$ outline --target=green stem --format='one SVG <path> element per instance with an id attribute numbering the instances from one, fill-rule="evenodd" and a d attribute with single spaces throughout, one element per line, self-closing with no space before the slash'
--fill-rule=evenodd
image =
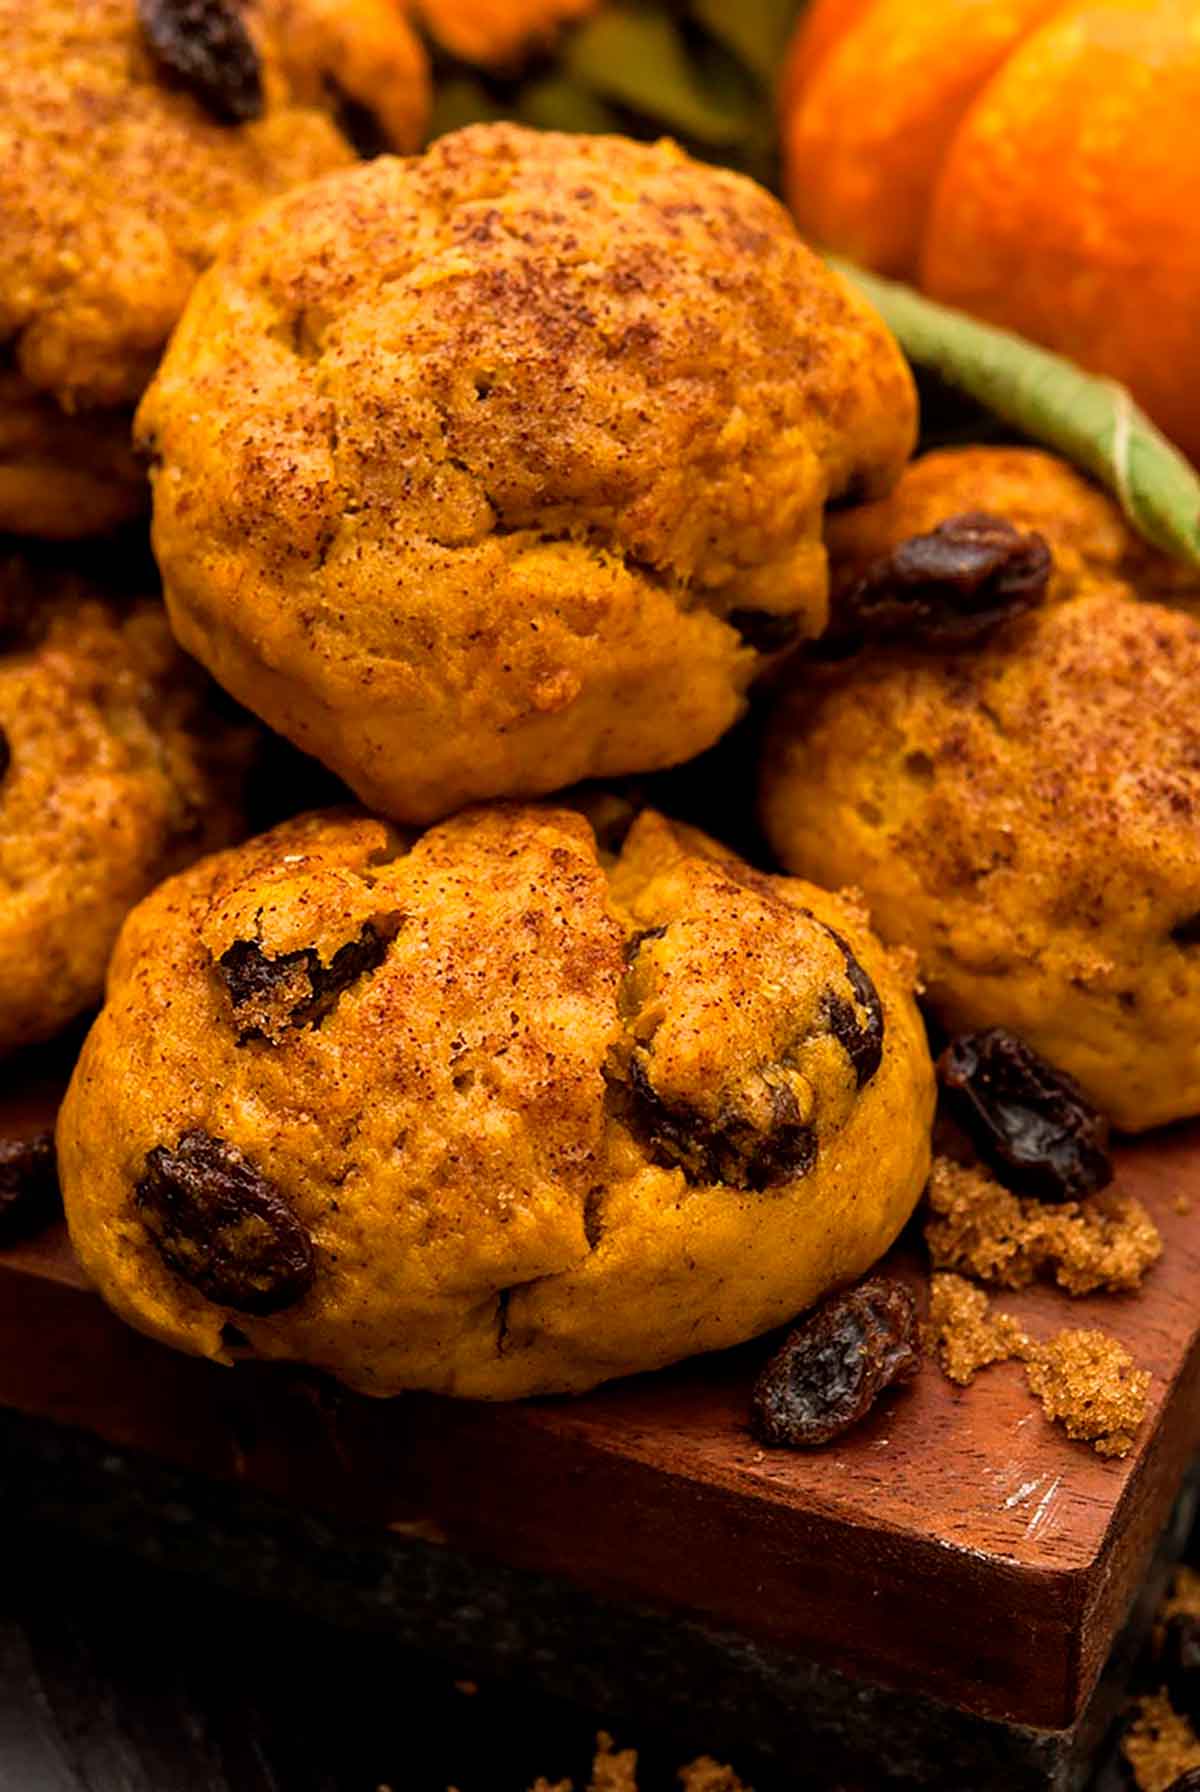
<path id="1" fill-rule="evenodd" d="M 1084 468 L 1112 491 L 1132 525 L 1154 545 L 1200 568 L 1200 476 L 1117 382 L 1086 373 L 1069 361 L 1011 333 L 924 298 L 907 286 L 872 275 L 833 256 L 830 263 L 877 308 L 913 362 L 934 369 L 947 384 L 962 390 L 1010 424 Z"/>

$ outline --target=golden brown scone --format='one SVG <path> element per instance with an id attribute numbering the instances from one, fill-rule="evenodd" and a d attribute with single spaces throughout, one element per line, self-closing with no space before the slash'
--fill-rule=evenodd
<path id="1" fill-rule="evenodd" d="M 149 487 L 132 445 L 132 412 L 127 407 L 68 414 L 53 399 L 37 393 L 14 367 L 0 367 L 0 535 L 8 533 L 61 541 L 109 533 L 149 508 Z"/>
<path id="2" fill-rule="evenodd" d="M 1048 595 L 1051 601 L 1077 595 L 1096 582 L 1126 581 L 1142 596 L 1200 607 L 1200 577 L 1154 549 L 1126 522 L 1116 501 L 1057 456 L 1032 448 L 973 446 L 932 451 L 911 463 L 892 492 L 881 500 L 830 517 L 826 535 L 835 598 L 848 589 L 878 560 L 912 537 L 928 533 L 952 517 L 980 511 L 1005 519 L 1022 531 L 1040 533 L 1053 553 L 1054 566 Z"/>
<path id="3" fill-rule="evenodd" d="M 768 735 L 762 774 L 762 816 L 780 860 L 798 874 L 860 888 L 883 938 L 915 947 L 931 1003 L 951 1031 L 1001 1025 L 1023 1036 L 1053 1064 L 1073 1074 L 1118 1126 L 1134 1132 L 1200 1109 L 1200 705 L 1200 624 L 1180 611 L 1132 600 L 1125 586 L 1095 584 L 1090 591 L 1007 624 L 983 647 L 957 654 L 869 651 L 821 675 L 783 700 Z"/>
<path id="4" fill-rule="evenodd" d="M 100 479 L 124 516 L 141 507 L 143 483 L 125 459 L 114 480 L 112 440 L 144 388 L 197 275 L 211 260 L 231 225 L 270 196 L 354 160 L 340 124 L 353 129 L 371 114 L 381 135 L 399 149 L 417 146 L 428 109 L 428 79 L 422 47 L 394 0 L 208 0 L 204 7 L 168 0 L 0 0 L 0 340 L 23 384 L 70 415 L 57 429 L 48 418 L 29 436 L 27 399 L 16 392 L 17 421 L 8 417 L 10 373 L 0 383 L 0 529 L 32 534 L 48 512 L 47 534 L 85 533 L 64 525 L 81 482 L 88 414 L 95 410 Z M 215 67 L 238 72 L 229 114 L 219 81 L 204 87 L 173 74 L 160 47 L 169 40 L 193 55 L 205 40 L 196 23 L 225 15 L 245 51 L 214 50 Z M 67 463 L 62 493 L 52 486 L 52 462 L 61 446 Z M 83 488 L 102 525 L 112 520 L 92 489 Z"/>
<path id="5" fill-rule="evenodd" d="M 226 1361 L 239 1349 L 316 1364 L 373 1395 L 420 1387 L 487 1399 L 573 1389 L 749 1338 L 869 1268 L 905 1223 L 928 1173 L 933 1077 L 906 956 L 888 958 L 852 902 L 789 879 L 762 877 L 699 835 L 644 812 L 615 860 L 602 858 L 585 818 L 567 809 L 476 807 L 408 842 L 360 811 L 317 812 L 199 865 L 158 889 L 128 920 L 111 968 L 107 1003 L 87 1042 L 61 1115 L 59 1158 L 72 1235 L 82 1262 L 113 1306 L 135 1325 L 182 1349 Z"/>
<path id="6" fill-rule="evenodd" d="M 146 599 L 118 603 L 75 575 L 42 569 L 12 555 L 0 559 L 0 1053 L 49 1037 L 100 999 L 108 957 L 124 916 L 160 878 L 236 837 L 240 822 L 240 787 L 254 736 L 246 724 L 222 724 L 209 708 L 207 679 L 174 647 L 160 603 Z"/>
<path id="7" fill-rule="evenodd" d="M 714 741 L 736 717 L 766 650 L 822 629 L 827 609 L 821 510 L 830 494 L 881 491 L 899 474 L 913 438 L 911 378 L 890 336 L 800 242 L 782 207 L 742 177 L 695 163 L 672 145 L 535 133 L 500 124 L 445 136 L 419 161 L 379 159 L 266 207 L 200 283 L 137 420 L 142 443 L 155 457 L 155 541 L 176 632 L 228 689 L 344 777 L 363 799 L 402 821 L 432 820 L 479 796 L 540 794 L 577 780 L 677 763 Z"/>

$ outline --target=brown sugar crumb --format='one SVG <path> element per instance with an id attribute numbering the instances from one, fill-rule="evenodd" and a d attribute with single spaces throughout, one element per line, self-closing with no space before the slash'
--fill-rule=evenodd
<path id="1" fill-rule="evenodd" d="M 679 1779 L 684 1792 L 753 1792 L 726 1766 L 722 1766 L 709 1757 L 703 1757 L 680 1771 Z"/>
<path id="2" fill-rule="evenodd" d="M 1031 1344 L 1026 1356 L 1026 1375 L 1031 1389 L 1040 1400 L 1047 1417 L 1063 1424 L 1069 1437 L 1089 1442 L 1100 1456 L 1127 1456 L 1145 1416 L 1150 1373 L 1136 1368 L 1127 1350 L 1115 1339 L 1097 1330 L 1064 1330 L 1046 1342 Z"/>
<path id="3" fill-rule="evenodd" d="M 1110 1189 L 1081 1201 L 1049 1205 L 1037 1199 L 1012 1194 L 983 1169 L 940 1157 L 935 1159 L 929 1185 L 925 1238 L 934 1269 L 956 1271 L 998 1286 L 1021 1289 L 1040 1276 L 1051 1277 L 1070 1294 L 1082 1295 L 1101 1289 L 1114 1292 L 1134 1289 L 1161 1254 L 1163 1244 L 1156 1226 L 1140 1200 Z"/>
<path id="4" fill-rule="evenodd" d="M 1200 1768 L 1200 1743 L 1188 1721 L 1176 1714 L 1165 1694 L 1161 1692 L 1136 1700 L 1137 1714 L 1123 1736 L 1121 1747 L 1141 1792 L 1167 1792 L 1176 1780 L 1191 1769 Z"/>
<path id="5" fill-rule="evenodd" d="M 1170 1592 L 1160 1608 L 1158 1615 L 1164 1623 L 1176 1615 L 1200 1618 L 1200 1571 L 1182 1565 L 1176 1572 Z"/>
<path id="6" fill-rule="evenodd" d="M 1065 1330 L 1042 1342 L 1030 1337 L 1012 1315 L 993 1311 L 986 1292 L 958 1275 L 942 1272 L 931 1277 L 930 1307 L 924 1342 L 952 1383 L 969 1386 L 978 1370 L 991 1364 L 1016 1359 L 1024 1362 L 1027 1381 L 1049 1420 L 1063 1424 L 1069 1438 L 1090 1443 L 1101 1456 L 1127 1456 L 1145 1416 L 1150 1374 L 1136 1368 L 1128 1352 L 1117 1340 L 1098 1330 Z"/>
<path id="7" fill-rule="evenodd" d="M 597 1751 L 587 1792 L 638 1792 L 636 1772 L 637 1766 L 637 1751 L 627 1750 L 614 1754 L 612 1739 L 607 1733 L 602 1732 L 597 1735 Z M 574 1792 L 573 1781 L 549 1782 L 540 1776 L 529 1792 Z"/>
<path id="8" fill-rule="evenodd" d="M 597 1753 L 594 1761 L 589 1792 L 637 1792 L 637 1753 L 631 1749 L 614 1754 L 612 1738 L 602 1731 L 597 1737 Z"/>
<path id="9" fill-rule="evenodd" d="M 597 1751 L 587 1792 L 638 1792 L 636 1752 L 631 1750 L 614 1753 L 611 1737 L 601 1731 L 597 1738 Z M 732 1771 L 709 1757 L 702 1757 L 680 1770 L 679 1781 L 685 1792 L 753 1792 Z M 551 1783 L 540 1777 L 529 1792 L 575 1792 L 570 1780 Z"/>
<path id="10" fill-rule="evenodd" d="M 971 1383 L 978 1369 L 1021 1356 L 1028 1341 L 1017 1321 L 1007 1314 L 992 1314 L 987 1294 L 956 1274 L 942 1273 L 932 1276 L 930 1306 L 925 1338 L 926 1348 L 935 1355 L 948 1379 L 963 1387 Z"/>

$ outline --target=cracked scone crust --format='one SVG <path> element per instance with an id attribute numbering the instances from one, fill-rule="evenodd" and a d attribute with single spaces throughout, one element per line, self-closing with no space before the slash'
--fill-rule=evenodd
<path id="1" fill-rule="evenodd" d="M 221 723 L 209 708 L 209 683 L 173 644 L 160 603 L 144 600 L 116 603 L 73 575 L 39 571 L 12 555 L 0 562 L 0 1053 L 50 1037 L 102 997 L 106 964 L 123 918 L 159 879 L 236 837 L 240 822 L 240 786 L 252 748 L 253 729 Z"/>
<path id="2" fill-rule="evenodd" d="M 759 876 L 701 836 L 644 813 L 616 859 L 602 861 L 587 821 L 569 810 L 501 806 L 471 810 L 407 842 L 359 811 L 306 816 L 167 882 L 129 919 L 113 962 L 107 1005 L 88 1039 L 60 1118 L 60 1167 L 74 1246 L 108 1301 L 132 1323 L 183 1349 L 225 1360 L 239 1349 L 316 1364 L 370 1394 L 422 1387 L 488 1399 L 573 1389 L 739 1341 L 783 1321 L 834 1285 L 858 1276 L 893 1242 L 928 1175 L 933 1075 L 904 957 L 891 961 L 851 902 L 791 880 Z"/>
<path id="3" fill-rule="evenodd" d="M 402 821 L 430 821 L 478 797 L 541 794 L 580 779 L 679 763 L 716 739 L 742 711 L 745 688 L 768 654 L 822 628 L 827 608 L 821 512 L 828 496 L 880 493 L 898 476 L 912 442 L 915 403 L 908 373 L 888 333 L 800 242 L 780 206 L 743 177 L 695 163 L 672 145 L 534 133 L 500 124 L 443 137 L 420 160 L 378 160 L 272 204 L 240 233 L 197 289 L 137 419 L 141 443 L 156 460 L 154 539 L 176 632 L 228 689 L 340 774 L 368 804 Z"/>
<path id="4" fill-rule="evenodd" d="M 762 775 L 762 820 L 779 859 L 797 874 L 860 888 L 883 938 L 915 948 L 930 1002 L 951 1030 L 1001 1025 L 1023 1036 L 1053 1064 L 1073 1074 L 1120 1128 L 1138 1130 L 1200 1111 L 1200 810 L 1200 624 L 1183 612 L 1133 600 L 1127 586 L 1092 584 L 1087 592 L 1008 625 L 969 655 L 865 653 L 783 701 L 768 733 Z"/>
<path id="5" fill-rule="evenodd" d="M 1021 447 L 972 446 L 931 451 L 912 462 L 887 497 L 831 517 L 826 532 L 835 611 L 838 599 L 876 562 L 914 536 L 927 534 L 951 518 L 980 511 L 1011 522 L 1018 530 L 1040 534 L 1054 555 L 1048 600 L 1057 601 L 1082 594 L 1093 586 L 1124 582 L 1136 595 L 1200 610 L 1200 579 L 1195 571 L 1155 550 L 1128 524 L 1116 502 L 1062 459 L 1040 450 Z"/>
<path id="6" fill-rule="evenodd" d="M 394 148 L 413 149 L 423 135 L 429 80 L 421 46 L 393 0 L 247 0 L 239 9 L 258 53 L 262 84 L 262 115 L 241 124 L 224 123 L 158 65 L 139 24 L 136 0 L 0 0 L 0 347 L 10 360 L 0 380 L 0 406 L 7 413 L 14 378 L 20 429 L 0 415 L 0 529 L 57 536 L 84 534 L 87 513 L 72 519 L 71 498 L 52 484 L 56 454 L 63 450 L 68 480 L 80 480 L 92 412 L 109 496 L 95 520 L 107 528 L 114 505 L 125 516 L 142 507 L 145 480 L 127 456 L 131 416 L 199 272 L 211 261 L 231 225 L 276 194 L 355 159 L 342 127 L 360 126 L 368 110 Z M 118 467 L 110 446 L 124 435 L 127 454 Z M 66 413 L 58 420 L 48 408 L 39 421 L 34 400 Z"/>

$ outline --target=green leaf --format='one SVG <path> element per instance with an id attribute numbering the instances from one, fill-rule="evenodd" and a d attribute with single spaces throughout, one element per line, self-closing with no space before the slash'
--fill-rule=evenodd
<path id="1" fill-rule="evenodd" d="M 521 120 L 535 128 L 572 133 L 607 134 L 621 131 L 620 115 L 586 88 L 564 76 L 555 74 L 529 83 L 521 90 L 518 111 Z"/>
<path id="2" fill-rule="evenodd" d="M 967 393 L 1001 418 L 1084 468 L 1112 491 L 1132 525 L 1154 545 L 1200 568 L 1200 475 L 1135 403 L 1126 388 L 1109 379 L 1085 373 L 1073 363 L 1006 330 L 978 322 L 967 315 L 927 299 L 906 286 L 874 276 L 833 256 L 830 263 L 860 290 L 885 319 L 913 363 L 934 369 L 946 383 Z"/>
<path id="3" fill-rule="evenodd" d="M 755 106 L 750 90 L 743 85 L 709 80 L 688 56 L 682 36 L 667 15 L 608 6 L 579 28 L 567 43 L 563 60 L 569 76 L 602 98 L 640 113 L 663 127 L 711 148 L 737 144 L 754 123 Z"/>
<path id="4" fill-rule="evenodd" d="M 491 96 L 482 81 L 463 75 L 441 82 L 437 88 L 427 136 L 430 140 L 473 123 L 497 121 L 504 116 L 504 111 Z"/>
<path id="5" fill-rule="evenodd" d="M 802 7 L 802 0 L 691 0 L 691 14 L 713 38 L 722 43 L 773 92 L 778 77 L 784 54 Z"/>

